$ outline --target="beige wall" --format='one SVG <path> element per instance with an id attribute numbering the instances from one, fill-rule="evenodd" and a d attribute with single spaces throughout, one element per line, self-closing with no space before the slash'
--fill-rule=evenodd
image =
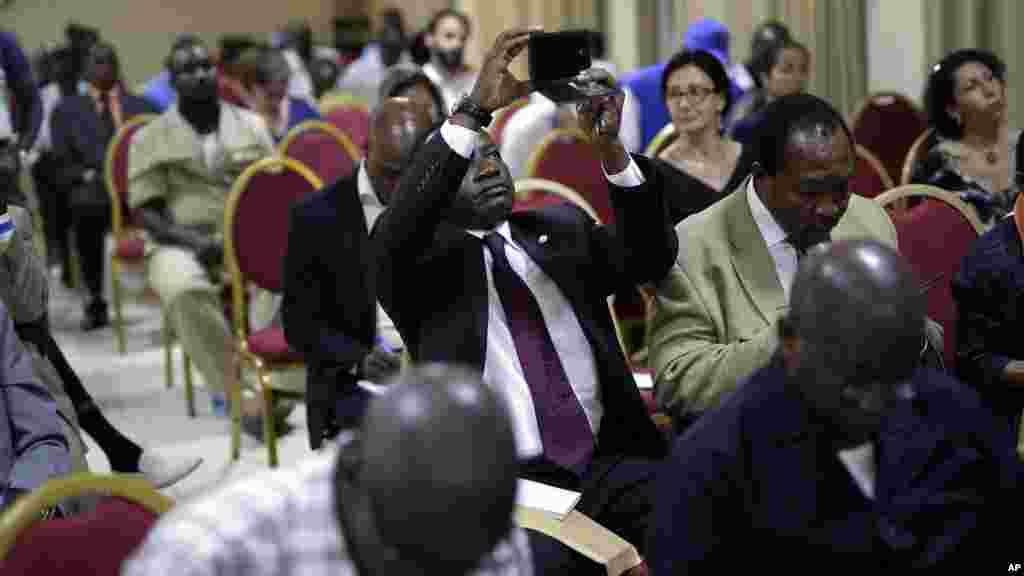
<path id="1" fill-rule="evenodd" d="M 920 103 L 928 65 L 926 57 L 925 16 L 927 0 L 868 0 L 868 83 L 870 92 L 887 91 L 900 92 Z"/>
<path id="2" fill-rule="evenodd" d="M 4 25 L 17 32 L 24 48 L 33 51 L 45 43 L 63 41 L 63 30 L 66 23 L 73 20 L 100 30 L 103 37 L 115 44 L 119 50 L 126 79 L 131 83 L 143 81 L 158 71 L 175 35 L 185 31 L 197 33 L 212 43 L 224 33 L 268 33 L 290 20 L 301 19 L 308 20 L 317 34 L 329 39 L 336 8 L 337 0 L 285 0 L 271 1 L 219 0 L 25 0 L 16 2 L 3 12 Z"/>

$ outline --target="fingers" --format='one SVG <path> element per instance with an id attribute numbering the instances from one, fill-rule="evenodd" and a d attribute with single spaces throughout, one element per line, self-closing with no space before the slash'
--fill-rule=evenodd
<path id="1" fill-rule="evenodd" d="M 530 34 L 543 31 L 543 28 L 539 26 L 530 26 L 528 27 L 517 27 L 506 30 L 501 33 L 496 40 L 495 45 L 496 50 L 500 52 L 506 52 L 511 45 L 527 40 Z"/>
<path id="2" fill-rule="evenodd" d="M 518 54 L 529 44 L 529 35 L 519 37 L 509 42 L 505 45 L 504 52 L 506 58 L 510 61 L 515 59 Z"/>

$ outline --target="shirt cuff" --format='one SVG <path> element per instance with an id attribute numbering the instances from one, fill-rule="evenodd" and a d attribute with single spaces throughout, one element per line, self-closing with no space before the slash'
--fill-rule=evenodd
<path id="1" fill-rule="evenodd" d="M 452 150 L 461 157 L 465 159 L 471 159 L 477 143 L 478 133 L 463 126 L 455 124 L 450 121 L 445 121 L 440 130 L 441 137 Z"/>
<path id="2" fill-rule="evenodd" d="M 632 157 L 630 157 L 630 162 L 624 170 L 615 174 L 608 174 L 602 163 L 602 170 L 610 183 L 621 188 L 630 188 L 639 186 L 645 183 L 644 175 Z"/>

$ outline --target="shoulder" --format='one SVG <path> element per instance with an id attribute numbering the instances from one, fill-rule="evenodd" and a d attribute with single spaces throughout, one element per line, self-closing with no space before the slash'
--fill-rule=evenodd
<path id="1" fill-rule="evenodd" d="M 709 251 L 726 248 L 728 244 L 728 236 L 726 230 L 726 216 L 729 210 L 738 202 L 745 202 L 745 189 L 738 190 L 716 202 L 706 208 L 683 219 L 675 228 L 679 244 L 678 260 L 681 265 L 694 260 L 699 261 L 707 257 Z"/>
<path id="2" fill-rule="evenodd" d="M 983 410 L 983 403 L 975 390 L 949 375 L 935 370 L 922 368 L 914 376 L 914 386 L 917 399 L 923 402 L 930 416 L 950 424 L 958 419 L 955 415 L 962 415 L 974 411 Z"/>
<path id="3" fill-rule="evenodd" d="M 988 275 L 1005 271 L 1009 271 L 1010 267 L 1021 264 L 1009 260 L 1010 253 L 1008 249 L 1010 242 L 1019 241 L 1015 222 L 1013 217 L 1000 219 L 992 229 L 985 232 L 972 246 L 962 260 L 957 276 L 957 283 L 964 284 L 973 283 Z"/>

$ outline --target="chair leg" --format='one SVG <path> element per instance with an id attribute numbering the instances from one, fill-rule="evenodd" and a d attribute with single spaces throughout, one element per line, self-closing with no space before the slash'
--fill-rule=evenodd
<path id="1" fill-rule="evenodd" d="M 262 417 L 263 421 L 264 441 L 266 442 L 268 453 L 268 460 L 270 468 L 276 468 L 278 464 L 277 442 L 274 418 L 273 401 L 273 391 L 265 380 L 269 377 L 264 371 L 260 370 L 259 377 L 263 395 L 263 413 Z"/>
<path id="2" fill-rule="evenodd" d="M 183 368 L 185 391 L 187 413 L 190 418 L 196 418 L 196 413 L 194 395 L 191 359 L 183 349 L 182 353 L 183 361 Z"/>
<path id="3" fill-rule="evenodd" d="M 125 329 L 122 311 L 122 295 L 120 281 L 120 260 L 115 255 L 111 255 L 109 266 L 111 278 L 114 314 L 115 319 L 113 327 L 119 354 L 124 355 L 126 352 Z"/>
<path id="4" fill-rule="evenodd" d="M 170 323 L 166 309 L 163 310 L 162 331 L 165 359 L 164 363 L 165 367 L 165 382 L 168 389 L 172 388 L 174 384 L 173 360 L 172 347 L 173 346 Z"/>
<path id="5" fill-rule="evenodd" d="M 241 377 L 227 379 L 226 385 L 229 402 L 231 409 L 231 459 L 236 462 L 240 457 L 242 396 L 241 391 Z M 240 370 L 239 359 L 237 353 L 233 353 L 234 369 L 234 373 L 238 374 Z"/>

